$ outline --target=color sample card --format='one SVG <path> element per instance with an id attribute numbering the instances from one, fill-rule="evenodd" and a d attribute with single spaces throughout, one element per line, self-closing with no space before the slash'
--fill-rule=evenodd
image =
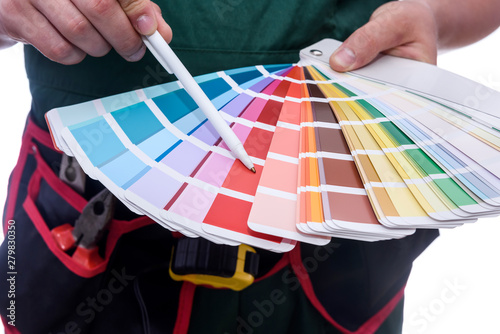
<path id="1" fill-rule="evenodd" d="M 299 64 L 254 66 L 208 74 L 194 78 L 240 140 L 255 165 L 256 173 L 250 172 L 235 158 L 198 106 L 177 81 L 49 111 L 46 117 L 56 147 L 77 159 L 88 176 L 100 181 L 118 198 L 134 212 L 147 215 L 166 228 L 191 237 L 202 237 L 217 243 L 236 245 L 242 243 L 277 252 L 290 251 L 298 241 L 324 246 L 333 237 L 370 241 L 406 237 L 419 228 L 454 227 L 485 216 L 498 215 L 500 211 L 500 132 L 488 120 L 493 116 L 384 83 L 347 73 L 336 73 L 322 63 L 303 59 Z"/>
<path id="2" fill-rule="evenodd" d="M 315 130 L 318 163 L 320 172 L 321 193 L 326 226 L 307 222 L 313 231 L 339 236 L 344 233 L 352 238 L 363 240 L 379 240 L 392 237 L 401 237 L 413 233 L 413 229 L 389 229 L 380 224 L 370 202 L 343 134 L 331 107 L 327 101 L 319 102 L 311 102 L 314 123 L 309 123 Z M 319 99 L 326 99 L 317 85 L 309 84 L 308 88 L 310 96 Z M 311 78 L 310 72 L 306 70 L 306 77 Z M 358 234 L 354 235 L 349 231 L 356 230 Z"/>
<path id="3" fill-rule="evenodd" d="M 330 238 L 303 233 L 297 228 L 296 221 L 298 158 L 299 148 L 301 95 L 303 75 L 300 67 L 294 67 L 273 94 L 281 100 L 274 104 L 275 109 L 282 108 L 274 126 L 274 134 L 267 154 L 266 160 L 248 220 L 248 224 L 251 229 L 259 232 L 314 244 L 323 245 L 329 242 Z"/>
<path id="4" fill-rule="evenodd" d="M 379 112 L 380 119 L 375 120 L 371 113 L 378 113 L 373 107 L 360 98 L 353 101 L 331 102 L 335 113 L 343 122 L 344 131 L 349 134 L 352 153 L 358 156 L 358 168 L 363 169 L 368 177 L 369 187 L 374 188 L 382 184 L 384 192 L 374 190 L 372 196 L 377 197 L 376 201 L 381 205 L 381 210 L 385 212 L 393 211 L 390 215 L 386 215 L 386 225 L 406 225 L 415 227 L 438 226 L 435 220 L 455 221 L 460 220 L 461 216 L 452 215 L 450 211 L 457 208 L 456 204 L 443 194 L 442 189 L 433 184 L 435 179 L 446 182 L 450 180 L 445 173 L 436 167 L 432 174 L 441 174 L 432 179 L 423 168 L 417 169 L 406 159 L 412 155 L 404 156 L 405 151 L 413 152 L 414 157 L 420 149 L 412 146 L 412 142 L 401 140 L 397 142 L 398 135 L 403 135 L 397 128 L 381 127 L 385 120 Z M 329 96 L 346 97 L 353 97 L 353 93 L 343 87 L 319 85 Z M 447 188 L 448 196 L 459 197 L 464 200 L 463 206 L 476 204 L 461 188 L 456 189 L 451 185 Z M 417 159 L 422 167 L 426 159 L 425 155 L 421 154 Z M 443 211 L 436 214 L 436 208 Z"/>
<path id="5" fill-rule="evenodd" d="M 403 132 L 374 107 L 377 101 L 392 99 L 396 96 L 402 95 L 409 99 L 415 100 L 414 96 L 397 91 L 391 94 L 380 95 L 377 99 L 371 98 L 370 102 L 360 99 L 355 102 L 347 102 L 352 109 L 351 117 L 359 118 L 373 137 L 377 144 L 381 146 L 394 168 L 398 168 L 398 172 L 423 208 L 427 210 L 428 214 L 439 220 L 449 220 L 460 219 L 483 214 L 489 214 L 496 209 L 487 205 L 471 191 L 452 175 L 436 164 L 433 157 L 429 156 L 421 149 L 422 143 L 418 140 L 413 141 Z M 420 109 L 430 105 L 430 101 L 420 100 Z M 420 116 L 424 120 L 429 115 L 425 114 Z M 455 119 L 448 117 L 451 123 Z M 407 105 L 405 110 L 411 110 Z M 463 133 L 456 135 L 463 137 Z M 452 215 L 459 215 L 458 219 Z M 344 88 L 344 92 L 350 92 Z M 447 109 L 441 105 L 441 109 Z M 493 135 L 490 131 L 487 135 Z M 478 149 L 481 145 L 476 145 Z M 445 212 L 447 208 L 450 212 Z"/>

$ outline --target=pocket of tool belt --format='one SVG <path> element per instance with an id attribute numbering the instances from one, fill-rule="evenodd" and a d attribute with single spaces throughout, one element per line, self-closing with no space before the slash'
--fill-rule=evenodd
<path id="1" fill-rule="evenodd" d="M 11 321 L 9 308 L 14 301 L 15 324 L 20 333 L 47 333 L 52 331 L 55 324 L 64 324 L 68 322 L 71 311 L 75 310 L 79 303 L 89 296 L 93 296 L 101 288 L 104 267 L 91 272 L 83 270 L 71 264 L 71 257 L 57 248 L 49 230 L 58 224 L 73 223 L 86 201 L 60 180 L 49 166 L 41 157 L 40 148 L 51 161 L 59 161 L 60 156 L 50 145 L 50 139 L 40 135 L 46 133 L 29 123 L 24 135 L 19 159 L 10 179 L 8 200 L 5 208 L 4 231 L 7 226 L 13 226 L 15 247 L 10 249 L 13 261 L 7 265 L 8 246 L 4 241 L 0 248 L 0 257 L 7 259 L 0 262 L 0 270 L 12 281 L 0 280 L 0 291 L 7 291 L 0 295 L 0 313 L 5 321 Z M 6 333 L 11 333 L 10 327 L 6 327 Z"/>
<path id="2" fill-rule="evenodd" d="M 68 223 L 73 226 L 88 201 L 61 180 L 56 175 L 43 159 L 34 143 L 32 152 L 37 163 L 37 167 L 28 184 L 26 198 L 23 204 L 23 208 L 44 242 L 46 247 L 56 257 L 58 261 L 74 274 L 82 277 L 89 278 L 105 271 L 114 248 L 121 235 L 151 223 L 149 219 L 142 217 L 129 221 L 125 221 L 113 219 L 109 222 L 108 228 L 98 245 L 100 255 L 105 261 L 93 268 L 87 268 L 72 259 L 72 253 L 61 250 L 52 236 L 51 232 L 54 228 Z"/>
<path id="3" fill-rule="evenodd" d="M 125 260 L 119 256 L 120 263 L 116 264 L 117 258 L 116 254 L 112 254 L 115 247 L 130 246 L 131 242 L 144 239 L 147 231 L 141 228 L 149 225 L 154 228 L 154 222 L 146 216 L 136 217 L 128 221 L 112 219 L 99 245 L 100 253 L 105 262 L 90 270 L 73 261 L 71 253 L 66 253 L 58 247 L 51 233 L 52 229 L 63 224 L 73 224 L 89 201 L 58 178 L 56 171 L 61 160 L 61 154 L 53 149 L 49 134 L 29 122 L 24 135 L 19 160 L 10 178 L 9 191 L 3 224 L 5 234 L 8 226 L 13 226 L 15 246 L 13 250 L 5 241 L 0 247 L 0 256 L 6 260 L 0 262 L 0 269 L 11 281 L 4 279 L 0 281 L 0 291 L 5 291 L 0 297 L 0 313 L 4 321 L 9 321 L 9 308 L 14 300 L 16 327 L 21 333 L 32 333 L 65 332 L 64 325 L 75 322 L 84 330 L 88 324 L 83 317 L 75 313 L 81 303 L 102 290 L 103 286 L 126 268 L 127 275 L 134 274 L 133 270 L 148 260 L 144 258 L 135 259 L 128 256 Z M 9 250 L 13 260 L 10 264 L 7 260 Z M 11 333 L 8 327 L 5 333 Z"/>

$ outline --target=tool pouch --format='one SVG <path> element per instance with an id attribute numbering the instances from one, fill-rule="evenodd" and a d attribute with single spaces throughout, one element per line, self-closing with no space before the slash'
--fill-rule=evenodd
<path id="1" fill-rule="evenodd" d="M 99 244 L 100 256 L 105 260 L 99 266 L 89 269 L 73 261 L 71 254 L 60 250 L 52 236 L 51 230 L 63 224 L 74 224 L 90 197 L 99 191 L 100 184 L 88 179 L 86 193 L 80 194 L 58 178 L 58 170 L 62 154 L 54 149 L 49 134 L 28 120 L 23 139 L 19 160 L 9 180 L 9 190 L 3 218 L 4 236 L 9 229 L 10 248 L 7 240 L 0 246 L 0 256 L 5 261 L 0 261 L 1 272 L 8 277 L 0 279 L 0 307 L 7 333 L 74 333 L 92 332 L 92 327 L 98 325 L 98 313 L 119 313 L 113 317 L 128 317 L 127 305 L 115 301 L 122 299 L 137 299 L 126 295 L 134 294 L 132 282 L 138 274 L 155 263 L 167 263 L 171 245 L 166 242 L 164 248 L 157 250 L 148 250 L 150 243 L 141 244 L 141 234 L 144 229 L 159 229 L 154 233 L 165 240 L 171 237 L 169 233 L 145 216 L 133 216 L 127 209 L 121 218 L 118 212 L 110 223 L 106 232 Z M 164 258 L 140 257 L 140 248 Z M 131 307 L 134 313 L 130 317 L 140 316 L 136 304 Z M 128 249 L 120 252 L 118 257 L 114 255 L 117 248 Z M 135 230 L 134 239 L 124 235 Z M 7 310 L 14 303 L 16 311 Z M 142 323 L 138 318 L 137 325 Z M 163 243 L 153 243 L 157 246 Z"/>

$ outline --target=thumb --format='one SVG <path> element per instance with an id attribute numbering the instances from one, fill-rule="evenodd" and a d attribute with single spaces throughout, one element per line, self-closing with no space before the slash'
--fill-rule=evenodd
<path id="1" fill-rule="evenodd" d="M 330 56 L 330 64 L 333 69 L 340 72 L 353 70 L 362 67 L 370 62 L 381 52 L 401 44 L 401 36 L 394 30 L 388 30 L 388 27 L 383 25 L 376 21 L 371 21 L 357 30 Z"/>
<path id="2" fill-rule="evenodd" d="M 366 65 L 370 62 L 381 52 L 395 56 L 402 57 L 435 64 L 437 56 L 437 26 L 432 8 L 424 2 L 418 1 L 391 1 L 380 7 L 372 14 L 369 22 L 354 32 L 330 57 L 330 64 L 333 69 L 340 72 L 353 70 Z"/>
<path id="3" fill-rule="evenodd" d="M 353 70 L 368 64 L 381 52 L 397 47 L 414 38 L 415 31 L 415 27 L 407 23 L 415 21 L 415 15 L 419 18 L 419 14 L 411 14 L 423 9 L 411 2 L 396 1 L 387 3 L 378 8 L 372 15 L 368 23 L 358 29 L 334 52 L 330 58 L 330 64 L 333 69 L 341 72 Z"/>
<path id="4" fill-rule="evenodd" d="M 150 0 L 118 0 L 123 10 L 138 33 L 142 35 L 148 36 L 153 34 L 157 30 L 158 26 L 155 10 Z"/>

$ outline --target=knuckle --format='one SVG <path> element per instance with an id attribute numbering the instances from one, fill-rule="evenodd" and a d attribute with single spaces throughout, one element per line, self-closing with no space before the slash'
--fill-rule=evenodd
<path id="1" fill-rule="evenodd" d="M 91 26 L 90 26 L 89 22 L 82 17 L 78 17 L 73 19 L 69 21 L 67 25 L 68 25 L 69 32 L 71 35 L 80 36 L 88 34 L 91 30 Z"/>
<path id="2" fill-rule="evenodd" d="M 64 41 L 52 46 L 49 50 L 47 56 L 51 59 L 58 62 L 63 62 L 71 60 L 71 58 L 75 56 L 75 51 L 74 47 L 65 41 Z"/>
<path id="3" fill-rule="evenodd" d="M 17 1 L 8 0 L 6 1 L 0 1 L 0 27 L 4 26 L 6 30 L 10 30 L 13 26 L 14 18 L 18 18 L 22 14 L 23 10 L 20 3 Z"/>
<path id="4" fill-rule="evenodd" d="M 103 15 L 110 14 L 114 7 L 115 2 L 108 0 L 88 0 L 88 6 L 92 12 L 96 13 L 98 15 Z"/>

